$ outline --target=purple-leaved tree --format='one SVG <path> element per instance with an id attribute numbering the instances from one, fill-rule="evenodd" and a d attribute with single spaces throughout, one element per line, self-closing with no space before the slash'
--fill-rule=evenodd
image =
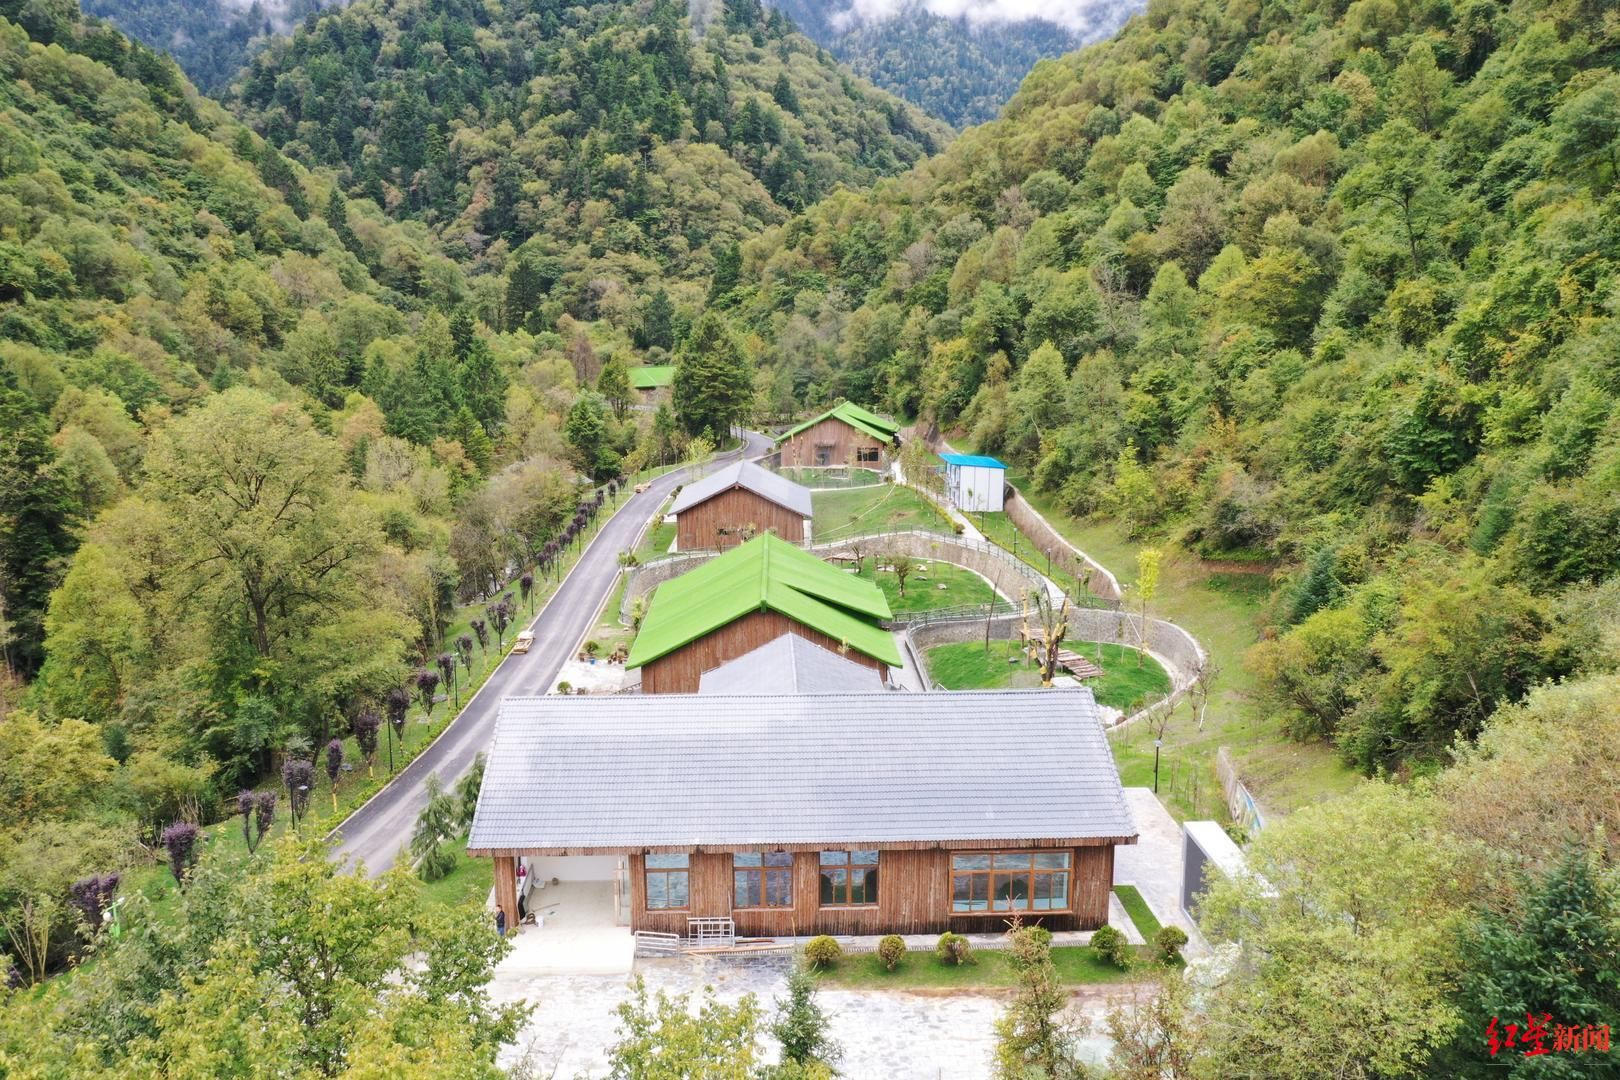
<path id="1" fill-rule="evenodd" d="M 342 740 L 333 738 L 326 747 L 326 770 L 329 780 L 334 814 L 337 809 L 337 792 L 344 761 L 344 750 Z"/>
<path id="2" fill-rule="evenodd" d="M 190 822 L 181 821 L 170 825 L 162 832 L 162 842 L 167 852 L 171 871 L 178 885 L 184 889 L 187 874 L 196 861 L 195 845 L 199 832 L 198 826 Z"/>
<path id="3" fill-rule="evenodd" d="M 356 714 L 351 726 L 356 739 L 357 745 L 367 766 L 368 776 L 373 775 L 373 766 L 378 746 L 378 738 L 382 723 L 382 719 L 376 711 L 368 706 L 363 708 Z"/>
<path id="4" fill-rule="evenodd" d="M 315 768 L 313 762 L 304 759 L 292 758 L 283 763 L 282 778 L 288 793 L 290 811 L 294 829 L 297 829 L 301 820 L 305 815 L 314 784 Z"/>

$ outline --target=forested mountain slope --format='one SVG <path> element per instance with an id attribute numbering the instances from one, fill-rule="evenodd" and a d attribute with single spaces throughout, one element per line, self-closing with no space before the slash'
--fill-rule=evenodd
<path id="1" fill-rule="evenodd" d="M 888 95 L 848 76 L 806 39 L 769 21 L 755 0 L 730 0 L 694 31 L 682 2 L 651 0 L 578 6 L 545 0 L 523 5 L 475 4 L 459 0 L 365 0 L 315 20 L 259 56 L 237 86 L 238 99 L 253 125 L 297 161 L 338 167 L 351 193 L 369 195 L 393 215 L 425 222 L 466 260 L 494 259 L 534 238 L 525 252 L 588 279 L 597 272 L 638 284 L 657 277 L 707 277 L 714 253 L 843 183 L 863 183 L 911 164 L 944 143 L 949 130 Z"/>
<path id="2" fill-rule="evenodd" d="M 1617 298 L 1620 23 L 1599 4 L 1534 0 L 1401 6 L 1282 0 L 1225 6 L 1173 0 L 1132 21 L 1115 40 L 1038 67 L 1000 120 L 962 134 L 946 153 L 868 194 L 840 193 L 746 248 L 739 315 L 775 342 L 772 400 L 847 395 L 959 428 L 978 449 L 1005 455 L 1076 513 L 1114 515 L 1136 531 L 1173 531 L 1204 555 L 1306 566 L 1275 608 L 1276 638 L 1255 656 L 1276 708 L 1302 737 L 1330 737 L 1363 768 L 1430 757 L 1534 683 L 1582 663 L 1581 614 L 1620 565 L 1620 379 Z"/>
<path id="3" fill-rule="evenodd" d="M 799 29 L 860 75 L 958 128 L 992 120 L 1038 61 L 1060 55 L 1114 31 L 1140 5 L 1104 2 L 1078 7 L 1072 14 L 1085 22 L 1086 30 L 1078 32 L 1042 19 L 972 23 L 965 18 L 950 18 L 933 13 L 922 3 L 907 4 L 884 16 L 861 17 L 846 6 L 814 0 L 770 0 L 771 6 L 789 16 Z"/>
<path id="4" fill-rule="evenodd" d="M 204 92 L 213 95 L 225 90 L 246 64 L 252 53 L 276 33 L 285 33 L 308 13 L 324 6 L 317 0 L 254 0 L 246 4 L 222 0 L 86 0 L 81 6 L 85 14 L 107 19 L 128 36 L 172 55 L 193 83 Z"/>

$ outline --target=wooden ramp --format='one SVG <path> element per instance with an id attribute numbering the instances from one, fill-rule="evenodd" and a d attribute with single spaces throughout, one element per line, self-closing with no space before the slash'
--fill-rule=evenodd
<path id="1" fill-rule="evenodd" d="M 1081 680 L 1086 680 L 1101 677 L 1103 672 L 1094 662 L 1073 651 L 1065 649 L 1059 649 L 1057 656 L 1059 666 L 1069 671 L 1072 675 Z"/>

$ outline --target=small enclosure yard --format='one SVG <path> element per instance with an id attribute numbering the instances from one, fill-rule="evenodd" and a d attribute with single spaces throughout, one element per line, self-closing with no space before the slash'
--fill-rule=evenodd
<path id="1" fill-rule="evenodd" d="M 972 571 L 938 560 L 915 560 L 918 567 L 926 566 L 927 570 L 915 569 L 906 577 L 904 597 L 900 595 L 898 575 L 888 569 L 889 561 L 880 554 L 863 560 L 862 578 L 875 581 L 883 591 L 891 609 L 896 615 L 970 605 L 984 605 L 997 598 L 989 583 Z"/>
<path id="2" fill-rule="evenodd" d="M 950 534 L 954 532 L 949 522 L 930 504 L 909 488 L 889 484 L 881 486 L 842 491 L 817 491 L 813 497 L 813 538 L 819 542 L 853 536 L 913 529 Z"/>
<path id="3" fill-rule="evenodd" d="M 883 475 L 871 469 L 859 468 L 808 468 L 785 467 L 775 470 L 783 477 L 813 490 L 858 487 L 882 483 Z"/>
<path id="4" fill-rule="evenodd" d="M 932 680 L 949 690 L 1025 688 L 1040 686 L 1038 665 L 1023 658 L 1015 642 L 991 639 L 988 652 L 982 640 L 937 646 L 926 651 L 925 661 Z M 1102 677 L 1086 681 L 1099 704 L 1128 712 L 1168 693 L 1171 687 L 1169 676 L 1151 655 L 1138 655 L 1138 651 L 1118 644 L 1065 641 L 1064 645 L 1103 669 Z"/>

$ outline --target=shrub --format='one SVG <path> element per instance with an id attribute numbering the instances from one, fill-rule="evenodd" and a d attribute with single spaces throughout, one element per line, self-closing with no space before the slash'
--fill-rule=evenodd
<path id="1" fill-rule="evenodd" d="M 1161 962 L 1171 966 L 1180 960 L 1182 947 L 1188 943 L 1188 934 L 1177 926 L 1163 926 L 1155 936 L 1154 944 Z"/>
<path id="2" fill-rule="evenodd" d="M 843 949 L 832 936 L 822 935 L 811 939 L 805 947 L 805 958 L 811 967 L 818 969 L 829 969 L 837 966 L 843 955 Z"/>
<path id="3" fill-rule="evenodd" d="M 894 971 L 903 961 L 908 953 L 903 937 L 892 934 L 881 938 L 877 947 L 877 955 L 887 971 Z"/>
<path id="4" fill-rule="evenodd" d="M 936 944 L 935 951 L 936 957 L 943 963 L 955 966 L 973 962 L 971 945 L 967 938 L 959 934 L 947 931 L 941 934 Z"/>
<path id="5" fill-rule="evenodd" d="M 1090 944 L 1099 957 L 1122 969 L 1128 966 L 1130 957 L 1128 943 L 1124 934 L 1112 926 L 1105 925 L 1093 933 Z"/>
<path id="6" fill-rule="evenodd" d="M 1041 947 L 1050 949 L 1052 941 L 1052 932 L 1043 926 L 1035 925 L 1023 929 Z"/>

